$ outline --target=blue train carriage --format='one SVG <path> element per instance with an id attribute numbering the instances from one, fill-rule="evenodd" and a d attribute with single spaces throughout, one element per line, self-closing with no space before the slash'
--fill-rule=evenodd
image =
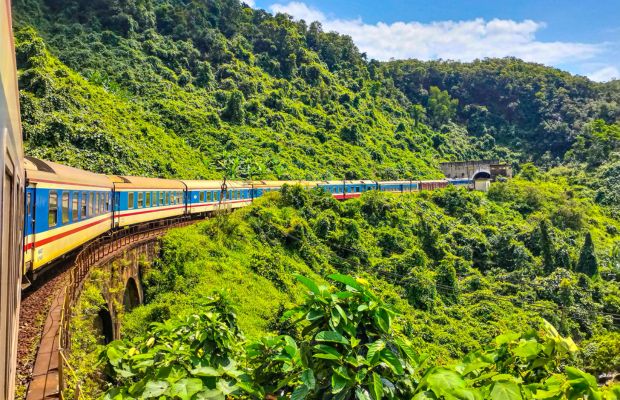
<path id="1" fill-rule="evenodd" d="M 396 181 L 382 181 L 378 182 L 378 189 L 383 192 L 404 193 L 414 192 L 419 190 L 419 182 L 411 180 L 400 180 Z"/>
<path id="2" fill-rule="evenodd" d="M 253 190 L 254 198 L 260 197 L 268 193 L 275 191 L 280 191 L 284 184 L 295 184 L 301 182 L 287 181 L 279 181 L 259 180 L 261 181 L 256 181 L 250 182 Z"/>
<path id="3" fill-rule="evenodd" d="M 363 193 L 369 190 L 373 190 L 377 189 L 377 182 L 370 180 L 335 180 L 333 181 L 324 181 L 318 182 L 318 186 L 321 187 L 331 194 L 335 199 L 342 200 L 358 197 Z"/>
<path id="4" fill-rule="evenodd" d="M 34 272 L 62 256 L 68 254 L 85 243 L 109 230 L 112 223 L 111 197 L 112 193 L 112 182 L 105 176 L 26 156 L 25 165 L 27 181 L 25 204 L 24 267 L 26 273 Z"/>
<path id="5" fill-rule="evenodd" d="M 127 176 L 109 176 L 113 183 L 114 195 L 114 227 L 121 227 L 148 222 L 155 220 L 181 216 L 186 214 L 186 186 L 181 181 L 164 179 Z"/>
<path id="6" fill-rule="evenodd" d="M 193 215 L 198 214 L 204 214 L 219 210 L 223 207 L 226 209 L 240 208 L 251 203 L 253 199 L 252 186 L 248 183 L 240 181 L 227 181 L 224 187 L 224 181 L 209 180 L 183 180 L 188 192 L 188 212 Z"/>
<path id="7" fill-rule="evenodd" d="M 457 187 L 463 187 L 469 189 L 474 189 L 473 183 L 474 185 L 474 183 L 472 179 L 464 178 L 460 178 L 456 179 L 448 179 L 448 182 L 452 185 L 456 186 Z"/>

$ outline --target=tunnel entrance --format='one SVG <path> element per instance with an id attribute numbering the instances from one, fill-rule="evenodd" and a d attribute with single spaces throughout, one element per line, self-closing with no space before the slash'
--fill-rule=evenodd
<path id="1" fill-rule="evenodd" d="M 131 311 L 133 308 L 137 307 L 140 303 L 140 298 L 136 282 L 133 278 L 129 278 L 127 282 L 123 297 L 123 301 L 124 309 L 127 312 Z"/>
<path id="2" fill-rule="evenodd" d="M 491 173 L 488 171 L 477 171 L 473 176 L 473 180 L 491 179 Z"/>
<path id="3" fill-rule="evenodd" d="M 105 308 L 101 308 L 98 312 L 94 322 L 95 327 L 96 331 L 100 333 L 100 344 L 106 345 L 110 343 L 114 339 L 113 328 L 113 324 L 111 316 L 109 311 Z"/>

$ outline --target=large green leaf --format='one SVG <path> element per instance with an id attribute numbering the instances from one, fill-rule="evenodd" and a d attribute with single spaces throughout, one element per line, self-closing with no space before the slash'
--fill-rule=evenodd
<path id="1" fill-rule="evenodd" d="M 380 355 L 380 359 L 386 363 L 396 374 L 401 375 L 403 374 L 403 367 L 398 357 L 390 350 L 386 348 L 381 351 Z"/>
<path id="2" fill-rule="evenodd" d="M 309 392 L 309 391 L 308 387 L 304 384 L 299 386 L 295 389 L 291 395 L 291 400 L 301 400 L 305 399 Z"/>
<path id="3" fill-rule="evenodd" d="M 203 385 L 201 380 L 196 378 L 186 378 L 180 380 L 173 384 L 169 391 L 171 396 L 177 396 L 183 400 L 188 400 L 196 393 L 203 389 Z"/>
<path id="4" fill-rule="evenodd" d="M 296 274 L 295 277 L 298 281 L 308 288 L 311 292 L 318 296 L 320 295 L 320 290 L 318 286 L 315 282 L 308 278 L 304 276 Z"/>
<path id="5" fill-rule="evenodd" d="M 145 386 L 144 390 L 141 397 L 146 398 L 158 397 L 164 394 L 169 387 L 169 383 L 165 381 L 148 381 Z"/>
<path id="6" fill-rule="evenodd" d="M 435 368 L 425 377 L 428 386 L 437 396 L 442 395 L 445 393 L 450 393 L 456 389 L 465 387 L 465 382 L 461 376 L 461 375 L 454 371 L 444 368 Z"/>
<path id="7" fill-rule="evenodd" d="M 370 385 L 371 389 L 371 394 L 374 400 L 381 400 L 383 396 L 383 384 L 381 380 L 381 376 L 377 373 L 373 371 L 372 380 L 372 384 Z"/>
<path id="8" fill-rule="evenodd" d="M 349 276 L 340 274 L 332 274 L 327 277 L 333 280 L 344 284 L 358 291 L 363 291 L 363 286 L 358 283 L 355 279 Z"/>
<path id="9" fill-rule="evenodd" d="M 321 331 L 315 336 L 315 340 L 322 342 L 330 342 L 344 344 L 349 344 L 349 343 L 348 339 L 347 339 L 339 333 L 334 331 Z"/>
<path id="10" fill-rule="evenodd" d="M 368 346 L 368 350 L 366 358 L 369 363 L 371 363 L 376 354 L 380 352 L 385 348 L 385 342 L 381 339 L 367 345 Z"/>
<path id="11" fill-rule="evenodd" d="M 357 387 L 355 391 L 355 395 L 357 400 L 372 400 L 367 391 L 360 387 Z"/>
<path id="12" fill-rule="evenodd" d="M 200 365 L 195 368 L 189 371 L 194 376 L 213 377 L 217 377 L 222 375 L 222 372 L 210 366 L 206 366 Z"/>
<path id="13" fill-rule="evenodd" d="M 522 343 L 515 349 L 513 350 L 513 354 L 518 357 L 525 359 L 531 359 L 537 356 L 543 349 L 542 345 L 537 342 L 533 340 L 529 340 Z"/>
<path id="14" fill-rule="evenodd" d="M 332 393 L 336 394 L 342 391 L 346 386 L 348 382 L 348 379 L 336 373 L 333 373 L 331 377 Z"/>
<path id="15" fill-rule="evenodd" d="M 522 400 L 521 392 L 518 385 L 512 382 L 496 382 L 493 386 L 490 395 L 491 400 Z"/>
<path id="16" fill-rule="evenodd" d="M 308 368 L 303 371 L 301 377 L 302 382 L 306 385 L 309 390 L 314 390 L 316 383 L 315 377 L 314 375 L 313 370 Z"/>

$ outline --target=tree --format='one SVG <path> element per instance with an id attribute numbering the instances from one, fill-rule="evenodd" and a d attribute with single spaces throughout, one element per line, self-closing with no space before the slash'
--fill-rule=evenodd
<path id="1" fill-rule="evenodd" d="M 595 252 L 594 244 L 592 240 L 591 234 L 589 231 L 586 235 L 584 244 L 581 251 L 578 263 L 576 268 L 577 272 L 583 273 L 589 276 L 595 275 L 598 271 L 598 263 Z"/>
<path id="2" fill-rule="evenodd" d="M 234 90 L 230 96 L 228 100 L 227 105 L 225 109 L 222 114 L 222 117 L 226 120 L 232 123 L 239 124 L 243 122 L 244 116 L 244 112 L 243 108 L 244 98 L 242 92 L 238 90 Z"/>
<path id="3" fill-rule="evenodd" d="M 413 118 L 414 122 L 414 126 L 418 126 L 420 123 L 424 123 L 426 120 L 426 110 L 422 105 L 418 104 L 415 104 L 409 107 L 409 113 L 412 118 Z"/>
<path id="4" fill-rule="evenodd" d="M 452 99 L 446 90 L 441 90 L 435 86 L 431 86 L 430 89 L 428 101 L 428 110 L 433 126 L 438 127 L 450 121 L 455 115 L 458 104 L 458 99 Z"/>
<path id="5" fill-rule="evenodd" d="M 519 176 L 524 179 L 531 181 L 533 181 L 539 177 L 540 173 L 539 169 L 532 163 L 526 163 L 521 166 L 521 170 Z"/>
<path id="6" fill-rule="evenodd" d="M 540 244 L 541 254 L 543 258 L 543 267 L 546 274 L 550 274 L 554 269 L 555 265 L 553 257 L 554 251 L 554 247 L 552 239 L 549 232 L 549 226 L 548 221 L 544 220 L 539 224 L 540 238 Z"/>
<path id="7" fill-rule="evenodd" d="M 437 289 L 444 301 L 448 303 L 456 303 L 458 300 L 459 290 L 458 285 L 458 281 L 454 265 L 458 260 L 457 256 L 449 255 L 440 262 L 435 280 L 436 282 Z"/>

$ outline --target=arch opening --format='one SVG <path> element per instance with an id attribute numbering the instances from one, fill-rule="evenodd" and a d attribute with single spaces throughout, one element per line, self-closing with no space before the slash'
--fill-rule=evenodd
<path id="1" fill-rule="evenodd" d="M 480 180 L 487 179 L 491 179 L 491 176 L 490 172 L 486 171 L 477 171 L 473 176 L 473 180 Z"/>
<path id="2" fill-rule="evenodd" d="M 100 334 L 100 344 L 106 345 L 114 340 L 113 325 L 112 318 L 110 313 L 106 308 L 101 308 L 98 312 L 94 322 L 95 328 Z"/>
<path id="3" fill-rule="evenodd" d="M 123 297 L 123 303 L 124 309 L 127 313 L 140 304 L 140 298 L 138 288 L 136 282 L 134 278 L 129 278 L 126 285 Z"/>

